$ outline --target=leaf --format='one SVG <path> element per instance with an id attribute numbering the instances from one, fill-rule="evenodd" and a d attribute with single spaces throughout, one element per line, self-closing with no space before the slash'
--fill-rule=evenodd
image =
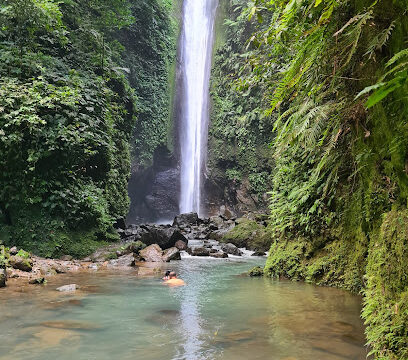
<path id="1" fill-rule="evenodd" d="M 314 7 L 318 7 L 322 2 L 322 0 L 316 0 L 315 3 Z"/>

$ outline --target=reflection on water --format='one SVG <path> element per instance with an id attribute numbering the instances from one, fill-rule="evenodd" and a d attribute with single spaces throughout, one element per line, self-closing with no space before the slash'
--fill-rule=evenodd
<path id="1" fill-rule="evenodd" d="M 49 282 L 47 286 L 13 287 L 0 291 L 0 360 L 7 360 L 95 359 L 189 360 L 229 360 L 252 359 L 293 360 L 354 360 L 365 359 L 366 353 L 364 346 L 363 326 L 359 317 L 360 307 L 360 298 L 336 289 L 315 287 L 307 284 L 242 277 L 237 276 L 260 260 L 250 259 L 235 260 L 197 259 L 185 259 L 171 265 L 186 282 L 187 286 L 180 288 L 170 288 L 163 286 L 159 278 L 139 279 L 132 272 L 119 274 L 107 273 L 81 274 L 60 276 Z M 56 286 L 75 282 L 83 287 L 76 294 L 65 294 L 55 291 Z"/>

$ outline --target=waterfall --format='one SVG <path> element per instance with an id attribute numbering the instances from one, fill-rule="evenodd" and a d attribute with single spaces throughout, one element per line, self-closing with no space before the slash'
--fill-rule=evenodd
<path id="1" fill-rule="evenodd" d="M 179 88 L 180 126 L 179 138 L 180 144 L 181 176 L 180 213 L 193 212 L 201 213 L 203 209 L 201 204 L 202 196 L 202 182 L 207 151 L 207 145 L 209 110 L 209 89 L 215 16 L 218 0 L 184 0 L 183 11 L 183 24 L 180 42 L 180 79 Z"/>

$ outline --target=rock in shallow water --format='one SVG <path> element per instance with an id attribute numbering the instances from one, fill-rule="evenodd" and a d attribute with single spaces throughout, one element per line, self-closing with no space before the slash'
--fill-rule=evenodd
<path id="1" fill-rule="evenodd" d="M 70 285 L 65 285 L 58 288 L 55 290 L 62 292 L 73 292 L 80 288 L 79 287 L 79 286 L 75 284 L 68 284 Z"/>
<path id="2" fill-rule="evenodd" d="M 5 269 L 1 269 L 0 267 L 0 288 L 1 288 L 6 286 L 7 274 Z"/>
<path id="3" fill-rule="evenodd" d="M 163 252 L 159 245 L 155 244 L 152 244 L 147 247 L 139 252 L 140 257 L 144 260 L 148 262 L 163 262 L 163 258 L 162 256 Z"/>
<path id="4" fill-rule="evenodd" d="M 221 249 L 228 254 L 234 255 L 237 256 L 242 256 L 243 253 L 233 244 L 231 243 L 226 243 L 228 244 L 223 244 L 221 245 Z"/>
<path id="5" fill-rule="evenodd" d="M 191 255 L 194 256 L 209 256 L 210 254 L 210 253 L 209 249 L 203 247 L 199 247 L 192 249 Z"/>
<path id="6" fill-rule="evenodd" d="M 210 257 L 217 258 L 228 258 L 228 254 L 227 254 L 223 252 L 213 252 L 215 253 L 210 253 Z"/>
<path id="7" fill-rule="evenodd" d="M 163 261 L 168 262 L 172 260 L 181 260 L 181 257 L 179 249 L 177 247 L 174 247 L 167 249 L 163 252 L 163 257 L 162 255 Z"/>

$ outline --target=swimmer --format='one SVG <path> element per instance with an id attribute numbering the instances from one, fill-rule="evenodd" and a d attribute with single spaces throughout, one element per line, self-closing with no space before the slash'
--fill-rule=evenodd
<path id="1" fill-rule="evenodd" d="M 169 270 L 168 269 L 165 273 L 164 277 L 161 279 L 165 281 L 170 279 L 169 274 L 170 276 L 171 271 Z"/>
<path id="2" fill-rule="evenodd" d="M 177 276 L 177 275 L 173 270 L 169 275 L 169 279 L 164 281 L 164 284 L 173 287 L 182 286 L 186 285 L 184 281 L 182 279 L 178 279 Z"/>

